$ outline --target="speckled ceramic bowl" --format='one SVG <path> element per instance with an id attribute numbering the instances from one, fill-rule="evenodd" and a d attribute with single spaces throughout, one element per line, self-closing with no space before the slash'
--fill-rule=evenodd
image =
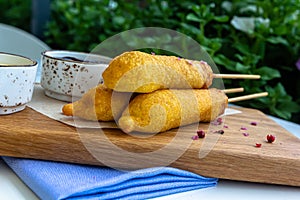
<path id="1" fill-rule="evenodd" d="M 111 59 L 110 58 L 98 55 L 79 52 L 60 50 L 50 50 L 42 53 L 42 66 L 41 85 L 44 89 L 47 96 L 60 100 L 69 102 L 74 101 L 78 99 L 88 90 L 102 82 L 102 73 L 106 68 Z"/>
<path id="2" fill-rule="evenodd" d="M 34 83 L 36 75 L 38 65 L 36 61 L 30 59 L 22 56 L 5 53 L 0 53 L 0 115 L 11 114 L 22 110 L 26 107 L 26 103 L 30 102 L 32 97 L 34 87 Z"/>

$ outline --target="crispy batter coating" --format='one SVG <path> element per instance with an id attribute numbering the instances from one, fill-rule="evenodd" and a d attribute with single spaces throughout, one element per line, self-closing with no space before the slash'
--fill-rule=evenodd
<path id="1" fill-rule="evenodd" d="M 210 122 L 222 114 L 227 106 L 228 99 L 226 95 L 220 90 L 213 88 L 211 89 L 203 89 L 167 90 L 169 89 L 155 91 L 147 94 L 140 94 L 133 99 L 122 115 L 118 122 L 121 129 L 127 133 L 134 131 L 153 133 L 163 132 L 173 128 L 198 122 Z"/>
<path id="2" fill-rule="evenodd" d="M 76 116 L 87 120 L 98 121 L 113 121 L 114 117 L 118 119 L 122 112 L 128 104 L 128 101 L 126 101 L 130 96 L 132 94 L 126 93 L 113 92 L 113 90 L 107 88 L 102 84 L 101 84 L 91 89 L 86 93 L 82 97 L 82 98 L 75 102 L 64 105 L 62 109 L 63 114 L 69 116 Z"/>
<path id="3" fill-rule="evenodd" d="M 137 51 L 129 51 L 131 52 L 126 52 L 114 58 L 110 63 L 107 69 L 103 73 L 104 84 L 109 88 L 121 92 L 129 92 L 148 93 L 159 89 L 174 88 L 178 89 L 189 88 L 207 88 L 212 84 L 213 76 L 213 72 L 210 66 L 205 61 L 194 61 L 176 57 L 174 56 L 154 55 Z"/>

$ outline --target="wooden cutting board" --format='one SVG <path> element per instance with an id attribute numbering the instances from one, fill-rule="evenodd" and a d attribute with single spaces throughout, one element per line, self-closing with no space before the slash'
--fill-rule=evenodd
<path id="1" fill-rule="evenodd" d="M 77 129 L 51 119 L 27 107 L 25 110 L 12 115 L 0 116 L 0 155 L 29 158 L 85 164 L 106 165 L 119 168 L 134 169 L 141 167 L 150 167 L 167 164 L 169 166 L 191 171 L 200 175 L 233 180 L 300 186 L 300 140 L 288 132 L 262 113 L 254 109 L 238 108 L 243 113 L 227 116 L 223 120 L 228 127 L 223 129 L 225 134 L 213 133 L 212 129 L 214 125 L 204 124 L 188 126 L 152 136 L 145 134 L 128 135 L 117 129 L 104 129 L 102 133 L 97 129 Z M 193 140 L 190 138 L 196 134 L 197 128 L 207 130 L 205 139 Z M 266 143 L 266 134 L 274 134 L 277 140 L 273 143 Z M 256 142 L 263 145 L 259 148 L 255 147 Z M 256 126 L 250 125 L 252 121 L 258 122 Z M 240 129 L 245 126 L 247 130 Z M 247 132 L 249 136 L 242 134 Z"/>

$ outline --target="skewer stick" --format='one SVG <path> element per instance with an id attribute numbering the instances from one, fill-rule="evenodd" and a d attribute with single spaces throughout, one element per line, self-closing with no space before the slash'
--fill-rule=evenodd
<path id="1" fill-rule="evenodd" d="M 260 75 L 244 74 L 213 74 L 213 78 L 217 78 L 230 79 L 260 79 Z"/>
<path id="2" fill-rule="evenodd" d="M 247 100 L 255 98 L 263 97 L 268 95 L 268 92 L 263 92 L 261 93 L 257 93 L 249 95 L 242 96 L 238 97 L 230 98 L 228 100 L 229 103 L 236 102 L 244 100 Z"/>
<path id="3" fill-rule="evenodd" d="M 237 88 L 223 89 L 222 91 L 227 94 L 231 93 L 242 92 L 244 91 L 244 88 L 240 87 L 242 88 Z"/>

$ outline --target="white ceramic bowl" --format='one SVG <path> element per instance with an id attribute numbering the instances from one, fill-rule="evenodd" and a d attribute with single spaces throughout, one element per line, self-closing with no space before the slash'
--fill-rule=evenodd
<path id="1" fill-rule="evenodd" d="M 91 88 L 94 87 L 103 81 L 102 74 L 110 62 L 111 58 L 106 57 L 94 54 L 62 50 L 50 50 L 42 53 L 42 66 L 41 85 L 44 89 L 47 96 L 60 100 L 70 102 L 77 100 L 85 93 Z"/>
<path id="2" fill-rule="evenodd" d="M 38 65 L 36 61 L 30 59 L 22 56 L 0 52 L 0 115 L 11 114 L 22 110 L 26 107 L 26 103 L 30 102 L 31 100 L 34 88 L 34 83 L 36 75 Z"/>

